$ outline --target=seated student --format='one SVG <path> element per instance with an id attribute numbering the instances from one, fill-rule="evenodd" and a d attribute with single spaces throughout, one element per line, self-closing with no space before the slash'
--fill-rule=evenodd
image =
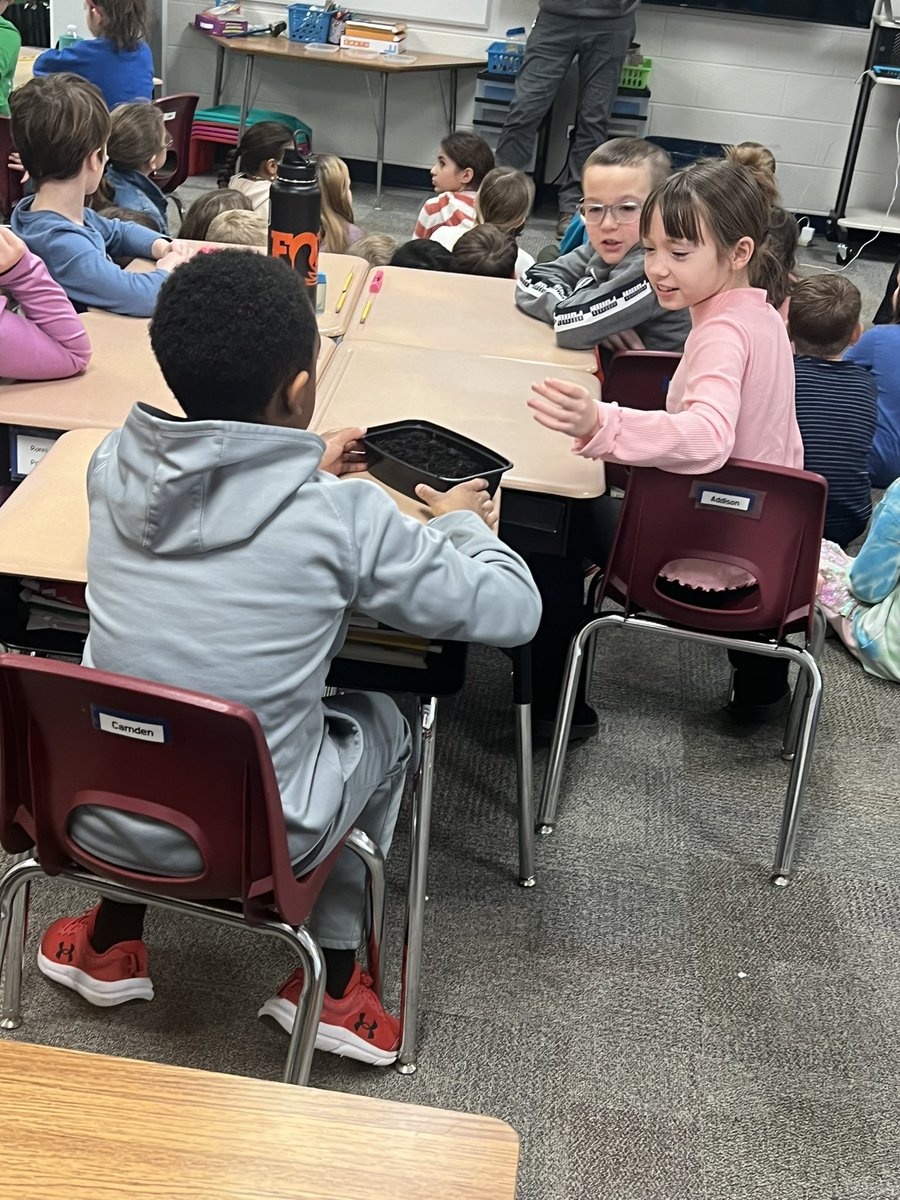
<path id="1" fill-rule="evenodd" d="M 796 256 L 799 240 L 799 229 L 795 216 L 776 204 L 770 211 L 770 250 L 780 270 L 762 286 L 767 283 L 771 302 L 787 321 L 792 292 L 798 282 Z"/>
<path id="2" fill-rule="evenodd" d="M 194 201 L 188 209 L 182 222 L 179 232 L 179 239 L 195 241 L 208 241 L 209 226 L 213 219 L 221 213 L 232 210 L 252 211 L 251 200 L 242 192 L 229 188 L 220 188 L 204 194 Z"/>
<path id="3" fill-rule="evenodd" d="M 664 150 L 642 139 L 622 137 L 608 141 L 588 156 L 583 173 L 584 200 L 581 205 L 590 242 L 553 262 L 533 265 L 519 281 L 514 298 L 522 311 L 553 326 L 560 347 L 587 351 L 600 344 L 610 350 L 641 348 L 682 352 L 691 325 L 687 311 L 666 311 L 659 302 L 644 273 L 644 256 L 640 241 L 641 210 L 649 194 L 669 175 L 670 159 Z"/>
<path id="4" fill-rule="evenodd" d="M 482 223 L 465 232 L 456 243 L 452 252 L 459 273 L 509 279 L 515 278 L 515 271 L 518 248 L 514 239 L 510 234 L 490 224 Z"/>
<path id="5" fill-rule="evenodd" d="M 872 373 L 878 389 L 878 402 L 877 422 L 869 464 L 869 476 L 873 487 L 885 488 L 900 476 L 900 311 L 898 305 L 900 274 L 896 278 L 892 303 L 893 317 L 891 323 L 877 326 L 863 333 L 858 342 L 849 349 L 845 356 L 846 361 L 858 364 Z"/>
<path id="6" fill-rule="evenodd" d="M 6 11 L 17 0 L 0 0 L 0 116 L 9 117 L 9 96 L 12 89 L 16 67 L 21 46 L 21 35 L 17 27 L 3 16 Z"/>
<path id="7" fill-rule="evenodd" d="M 277 166 L 285 150 L 293 144 L 293 134 L 290 128 L 282 122 L 264 121 L 251 126 L 245 132 L 239 144 L 228 151 L 223 167 L 218 176 L 218 188 L 229 188 L 243 192 L 249 199 L 253 208 L 268 211 L 270 189 L 277 173 Z M 237 165 L 241 170 L 234 172 Z"/>
<path id="8" fill-rule="evenodd" d="M 358 225 L 354 224 L 350 175 L 346 163 L 335 154 L 322 154 L 316 156 L 317 172 L 321 196 L 321 215 L 320 252 L 349 253 L 351 247 L 366 235 Z"/>
<path id="9" fill-rule="evenodd" d="M 476 211 L 478 223 L 489 224 L 517 239 L 521 235 L 533 207 L 535 191 L 534 184 L 529 176 L 511 167 L 496 167 L 485 176 L 476 196 Z M 453 250 L 458 240 L 468 231 L 460 227 L 444 226 L 434 232 L 431 239 Z M 534 257 L 517 247 L 515 278 L 519 277 L 534 264 Z"/>
<path id="10" fill-rule="evenodd" d="M 368 235 L 355 244 L 353 248 L 354 255 L 364 258 L 371 266 L 384 266 L 389 264 L 398 247 L 395 239 L 388 234 L 373 233 Z"/>
<path id="11" fill-rule="evenodd" d="M 110 115 L 111 129 L 107 147 L 108 161 L 101 185 L 89 202 L 90 207 L 107 215 L 107 206 L 114 206 L 146 213 L 159 233 L 168 234 L 167 198 L 149 176 L 164 164 L 170 142 L 167 136 L 162 112 L 152 104 L 137 102 L 118 106 Z"/>
<path id="12" fill-rule="evenodd" d="M 322 700 L 329 664 L 343 643 L 351 608 L 418 636 L 514 646 L 529 640 L 539 621 L 540 601 L 524 562 L 493 533 L 498 517 L 481 479 L 441 493 L 420 485 L 419 497 L 437 518 L 426 525 L 404 514 L 375 482 L 335 478 L 361 469 L 357 428 L 321 438 L 307 429 L 315 404 L 318 333 L 303 279 L 280 260 L 233 250 L 196 257 L 173 274 L 161 291 L 149 336 L 163 375 L 187 415 L 184 420 L 137 403 L 124 424 L 101 444 L 89 466 L 90 536 L 88 554 L 90 633 L 83 658 L 87 665 L 224 697 L 255 710 L 270 747 L 284 811 L 291 859 L 301 873 L 323 861 L 352 826 L 365 830 L 386 854 L 393 835 L 410 747 L 408 727 L 392 699 L 382 694 L 346 693 Z M 365 909 L 364 872 L 345 851 L 321 893 L 310 924 L 327 964 L 326 996 L 319 1031 L 326 1048 L 376 1065 L 396 1059 L 400 1024 L 382 1005 L 356 960 Z M 97 1005 L 153 997 L 141 906 L 103 901 L 83 916 L 56 921 L 45 933 L 37 961 L 43 973 Z M 72 837 L 93 854 L 165 874 L 192 873 L 200 865 L 196 844 L 170 825 L 86 808 L 72 821 Z M 296 970 L 260 1010 L 290 1031 L 303 978 Z M 197 331 L 220 327 L 223 297 L 252 296 L 242 310 L 240 338 L 198 338 Z M 71 949 L 63 963 L 55 954 L 61 940 Z"/>
<path id="13" fill-rule="evenodd" d="M 74 75 L 64 74 L 32 79 L 11 96 L 13 138 L 37 191 L 18 202 L 11 216 L 11 227 L 46 264 L 50 273 L 76 305 L 100 307 L 123 315 L 150 316 L 159 289 L 169 272 L 187 253 L 165 237 L 134 224 L 106 218 L 85 207 L 85 198 L 96 190 L 103 173 L 104 149 L 109 135 L 110 117 L 101 95 L 93 85 Z M 109 260 L 118 257 L 157 259 L 158 269 L 147 273 L 127 273 Z"/>
<path id="14" fill-rule="evenodd" d="M 454 132 L 442 141 L 431 175 L 435 196 L 424 204 L 417 219 L 414 234 L 416 238 L 429 239 L 437 229 L 445 226 L 471 228 L 477 221 L 475 198 L 483 179 L 494 166 L 494 155 L 486 141 L 474 133 Z"/>
<path id="15" fill-rule="evenodd" d="M 239 209 L 231 209 L 221 213 L 210 222 L 207 237 L 209 241 L 238 245 L 265 248 L 268 242 L 268 217 L 261 211 L 246 211 Z"/>
<path id="16" fill-rule="evenodd" d="M 76 74 L 94 84 L 100 91 L 109 109 L 126 102 L 153 99 L 153 65 L 151 51 L 146 41 L 147 31 L 146 0 L 85 0 L 86 20 L 92 38 L 79 40 L 64 49 L 48 49 L 38 56 L 33 65 L 34 77 L 63 73 Z"/>
<path id="17" fill-rule="evenodd" d="M 414 239 L 401 245 L 391 257 L 389 265 L 399 267 L 432 271 L 455 272 L 459 269 L 452 253 L 443 246 L 429 240 Z"/>
<path id="18" fill-rule="evenodd" d="M 877 387 L 870 373 L 858 364 L 841 359 L 847 349 L 858 341 L 863 329 L 860 323 L 861 296 L 858 289 L 842 275 L 818 274 L 797 284 L 791 299 L 787 330 L 794 346 L 797 418 L 804 446 L 804 468 L 822 475 L 829 482 L 824 537 L 844 547 L 864 531 L 872 512 L 868 465 L 877 418 Z"/>
<path id="19" fill-rule="evenodd" d="M 90 360 L 91 350 L 87 333 L 64 292 L 50 277 L 43 262 L 28 250 L 23 241 L 7 228 L 0 225 L 0 369 L 0 377 L 22 380 L 42 380 L 68 377 L 82 372 Z M 19 312 L 13 314 L 8 307 L 10 299 L 18 305 Z"/>

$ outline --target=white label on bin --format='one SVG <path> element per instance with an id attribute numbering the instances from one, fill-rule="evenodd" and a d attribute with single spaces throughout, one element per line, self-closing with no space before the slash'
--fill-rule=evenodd
<path id="1" fill-rule="evenodd" d="M 14 471 L 15 475 L 24 476 L 29 475 L 34 468 L 46 455 L 57 439 L 52 437 L 38 437 L 27 434 L 16 434 L 16 461 Z"/>

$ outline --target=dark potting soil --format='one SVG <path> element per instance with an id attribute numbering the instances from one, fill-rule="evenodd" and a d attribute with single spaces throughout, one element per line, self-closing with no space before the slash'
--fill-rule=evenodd
<path id="1" fill-rule="evenodd" d="M 395 432 L 377 437 L 377 449 L 391 455 L 415 469 L 438 477 L 450 479 L 464 478 L 485 470 L 497 468 L 483 457 L 448 443 L 430 431 L 413 429 Z"/>

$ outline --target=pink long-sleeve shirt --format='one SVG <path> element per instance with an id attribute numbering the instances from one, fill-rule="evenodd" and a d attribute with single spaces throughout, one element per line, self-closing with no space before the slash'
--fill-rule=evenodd
<path id="1" fill-rule="evenodd" d="M 575 445 L 576 454 L 630 465 L 652 466 L 677 473 L 706 473 L 718 469 L 730 457 L 802 469 L 804 453 L 795 411 L 795 375 L 791 347 L 784 321 L 759 288 L 739 288 L 717 294 L 691 309 L 692 329 L 686 341 L 684 355 L 671 381 L 665 411 L 648 412 L 597 402 L 602 426 L 593 438 Z M 693 587 L 717 588 L 738 586 L 751 580 L 731 569 L 684 560 L 670 565 L 665 574 Z"/>
<path id="2" fill-rule="evenodd" d="M 42 380 L 68 377 L 82 372 L 90 361 L 91 349 L 88 336 L 66 293 L 50 276 L 42 260 L 27 249 L 21 260 L 0 276 L 0 287 L 18 302 L 21 313 L 9 312 L 7 296 L 0 294 L 0 376 L 20 380 Z"/>

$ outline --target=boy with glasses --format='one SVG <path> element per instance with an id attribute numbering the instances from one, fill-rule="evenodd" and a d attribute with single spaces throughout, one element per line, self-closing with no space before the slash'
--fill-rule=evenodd
<path id="1" fill-rule="evenodd" d="M 560 347 L 583 350 L 601 345 L 605 350 L 640 349 L 681 352 L 691 324 L 688 311 L 668 312 L 661 308 L 644 273 L 643 252 L 640 240 L 640 214 L 647 197 L 669 174 L 671 163 L 665 151 L 644 139 L 616 138 L 601 145 L 586 161 L 583 176 L 584 197 L 579 207 L 586 224 L 589 242 L 552 262 L 533 265 L 520 279 L 516 291 L 516 304 L 522 311 L 553 326 Z"/>

